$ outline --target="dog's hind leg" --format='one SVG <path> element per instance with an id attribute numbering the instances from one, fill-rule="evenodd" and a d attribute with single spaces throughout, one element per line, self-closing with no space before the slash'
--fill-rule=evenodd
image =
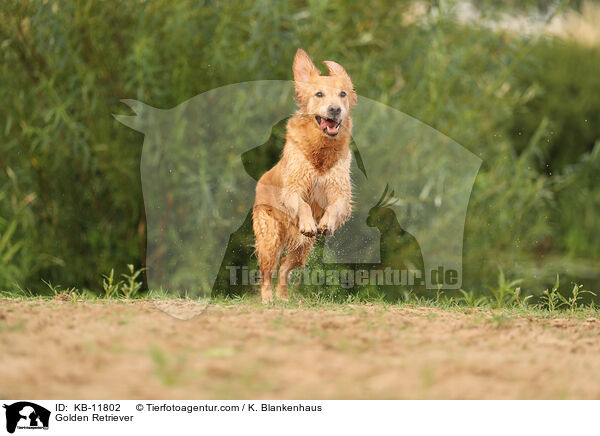
<path id="1" fill-rule="evenodd" d="M 276 298 L 283 300 L 288 300 L 288 282 L 290 273 L 296 268 L 304 266 L 307 258 L 313 247 L 314 243 L 314 239 L 305 238 L 308 241 L 298 247 L 292 249 L 288 249 L 286 256 L 281 263 L 281 267 L 279 271 L 276 293 Z"/>
<path id="2" fill-rule="evenodd" d="M 253 228 L 255 236 L 261 280 L 261 298 L 264 304 L 272 301 L 273 297 L 273 276 L 278 266 L 283 246 L 283 235 L 279 224 L 276 219 L 272 215 L 272 210 L 267 206 L 255 206 L 253 210 Z"/>

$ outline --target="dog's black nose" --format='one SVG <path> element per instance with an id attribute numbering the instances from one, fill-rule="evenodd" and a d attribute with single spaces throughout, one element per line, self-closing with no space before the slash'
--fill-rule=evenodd
<path id="1" fill-rule="evenodd" d="M 341 112 L 341 107 L 338 105 L 330 105 L 328 108 L 328 114 L 333 117 L 337 117 Z"/>

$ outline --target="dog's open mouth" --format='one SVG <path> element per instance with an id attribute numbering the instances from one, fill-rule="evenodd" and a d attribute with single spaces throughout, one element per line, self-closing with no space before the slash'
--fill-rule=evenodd
<path id="1" fill-rule="evenodd" d="M 339 132 L 342 121 L 337 121 L 332 119 L 324 118 L 318 116 L 315 117 L 317 123 L 319 127 L 323 132 L 329 136 L 336 136 Z"/>

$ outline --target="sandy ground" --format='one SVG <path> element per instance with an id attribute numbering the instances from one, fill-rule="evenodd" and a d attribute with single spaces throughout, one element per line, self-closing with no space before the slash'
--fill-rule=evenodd
<path id="1" fill-rule="evenodd" d="M 600 320 L 569 317 L 557 319 L 529 318 L 484 310 L 445 311 L 425 308 L 384 308 L 380 306 L 359 305 L 323 310 L 273 307 L 265 308 L 258 305 L 210 306 L 197 317 L 184 322 L 167 315 L 150 302 L 121 303 L 117 302 L 21 301 L 0 299 L 0 397 L 7 399 L 136 399 L 140 398 L 199 399 L 248 398 L 278 399 L 407 398 L 450 399 L 600 398 Z"/>

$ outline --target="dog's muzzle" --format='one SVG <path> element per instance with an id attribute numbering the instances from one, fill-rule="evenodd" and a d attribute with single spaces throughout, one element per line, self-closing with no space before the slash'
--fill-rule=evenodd
<path id="1" fill-rule="evenodd" d="M 339 134 L 341 123 L 342 125 L 342 120 L 337 121 L 333 119 L 320 117 L 321 116 L 315 116 L 315 119 L 320 129 L 327 135 L 333 137 L 337 136 Z"/>

